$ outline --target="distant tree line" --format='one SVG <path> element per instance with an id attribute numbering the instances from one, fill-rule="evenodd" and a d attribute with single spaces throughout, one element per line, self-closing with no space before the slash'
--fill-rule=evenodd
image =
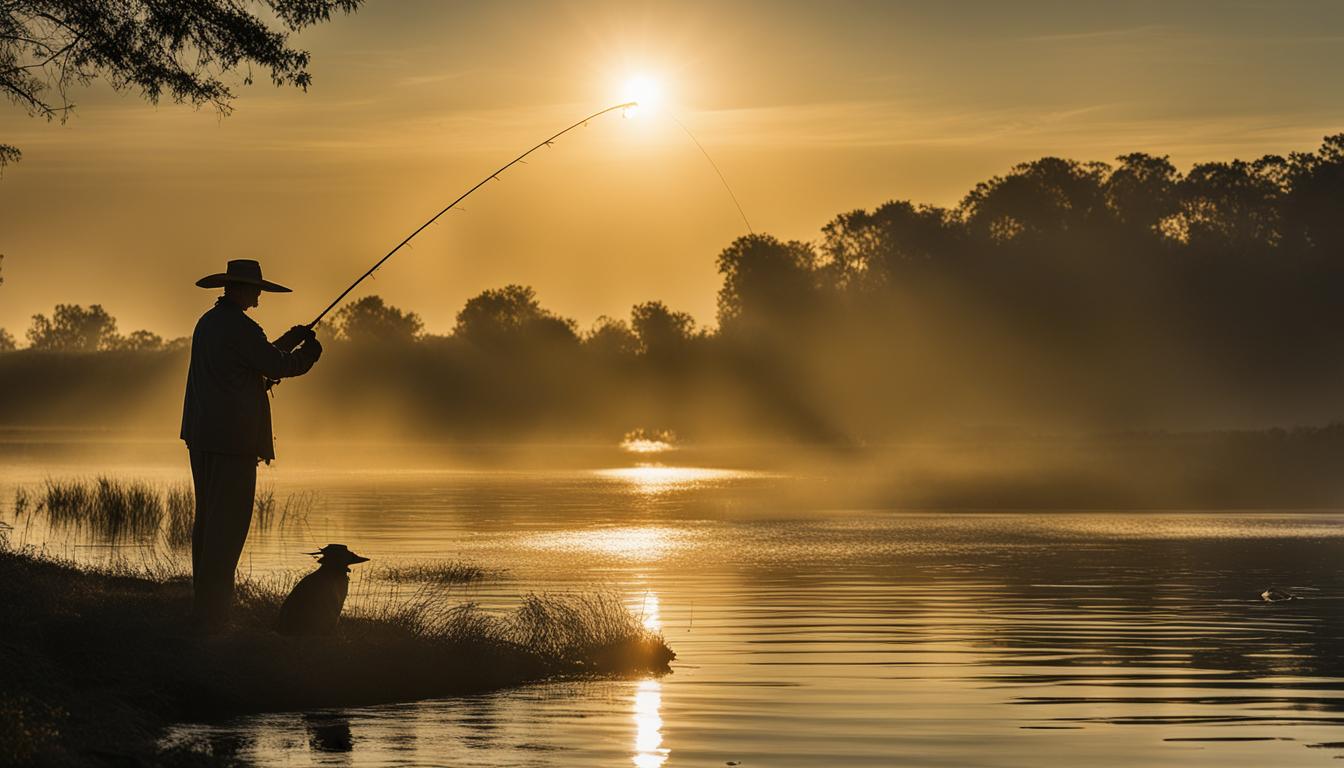
<path id="1" fill-rule="evenodd" d="M 50 318 L 43 314 L 34 315 L 27 336 L 30 349 L 41 352 L 68 352 L 72 353 L 110 351 L 156 351 L 187 346 L 188 340 L 182 337 L 166 344 L 162 337 L 147 330 L 137 330 L 125 335 L 118 333 L 116 320 L 99 304 L 84 307 L 79 305 L 57 304 Z"/>
<path id="2" fill-rule="evenodd" d="M 595 425 L 665 427 L 686 433 L 764 429 L 810 440 L 849 442 L 973 425 L 1017 423 L 1123 429 L 1194 423 L 1203 426 L 1338 419 L 1344 371 L 1344 135 L 1328 136 L 1316 152 L 1199 164 L 1181 174 L 1166 157 L 1135 153 L 1105 164 L 1045 157 L 976 185 L 955 208 L 896 201 L 838 215 L 814 242 L 784 241 L 764 233 L 738 238 L 720 253 L 717 328 L 699 329 L 691 316 L 655 301 L 635 305 L 628 318 L 601 317 L 587 330 L 543 307 L 532 288 L 516 285 L 484 291 L 461 307 L 450 335 L 427 334 L 419 316 L 370 295 L 342 307 L 323 328 L 323 336 L 338 341 L 329 351 L 328 373 L 295 381 L 315 404 L 397 417 L 422 428 L 473 432 L 571 430 Z M 33 350 L 150 350 L 178 347 L 144 331 L 121 337 L 101 307 L 61 306 L 50 317 L 36 316 L 27 336 Z"/>

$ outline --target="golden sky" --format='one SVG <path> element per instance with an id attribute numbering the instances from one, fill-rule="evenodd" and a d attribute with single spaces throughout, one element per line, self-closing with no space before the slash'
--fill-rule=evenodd
<path id="1" fill-rule="evenodd" d="M 420 237 L 359 290 L 420 313 L 430 331 L 446 333 L 466 298 L 510 281 L 533 285 L 545 305 L 588 326 L 599 314 L 626 316 L 632 303 L 656 298 L 712 324 L 717 280 L 714 257 L 745 228 L 712 170 L 668 115 L 683 121 L 714 156 L 758 231 L 810 240 L 835 213 L 897 199 L 953 205 L 974 183 L 1046 154 L 1103 161 L 1130 150 L 1169 154 L 1182 169 L 1197 161 L 1314 149 L 1323 135 L 1344 130 L 1344 87 L 1337 62 L 1344 45 L 1344 2 L 1213 2 L 519 2 L 461 3 L 424 0 L 370 0 L 361 12 L 306 31 L 295 42 L 313 52 L 311 91 L 240 85 L 233 116 L 93 89 L 73 93 L 78 110 L 64 126 L 29 118 L 16 107 L 0 107 L 0 138 L 26 153 L 0 180 L 1 325 L 22 342 L 31 315 L 60 303 L 103 304 L 127 331 L 144 327 L 168 337 L 186 335 L 214 295 L 191 284 L 235 256 L 259 258 L 268 277 L 295 287 L 293 295 L 265 297 L 256 317 L 273 332 L 309 319 L 370 263 L 480 177 L 556 129 L 624 98 L 623 83 L 640 72 L 662 83 L 662 109 L 596 121 L 484 189 Z"/>

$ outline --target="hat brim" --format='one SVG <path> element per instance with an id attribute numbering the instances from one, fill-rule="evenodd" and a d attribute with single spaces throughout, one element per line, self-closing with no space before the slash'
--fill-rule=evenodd
<path id="1" fill-rule="evenodd" d="M 223 287 L 229 283 L 238 283 L 259 286 L 263 292 L 293 292 L 290 288 L 262 279 L 254 279 L 230 275 L 226 273 L 216 273 L 202 278 L 195 283 L 198 287 L 207 288 L 218 288 Z"/>

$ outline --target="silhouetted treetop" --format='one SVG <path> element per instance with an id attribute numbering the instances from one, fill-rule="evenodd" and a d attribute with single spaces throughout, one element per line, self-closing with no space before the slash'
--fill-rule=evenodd
<path id="1" fill-rule="evenodd" d="M 1161 222 L 1176 212 L 1178 206 L 1177 189 L 1181 175 L 1166 156 L 1158 157 L 1142 153 L 1132 153 L 1117 157 L 1119 165 L 1110 175 L 1105 184 L 1105 198 L 1112 216 L 1133 233 L 1159 235 Z"/>
<path id="2" fill-rule="evenodd" d="M 812 302 L 816 293 L 818 257 L 812 245 L 797 241 L 784 242 L 765 233 L 739 237 L 718 256 L 718 268 L 724 280 L 718 294 L 718 317 L 720 328 L 725 331 L 740 329 L 743 323 L 768 318 L 782 318 L 798 311 Z"/>
<path id="3" fill-rule="evenodd" d="M 1344 198 L 1344 133 L 1326 137 L 1320 150 L 1315 153 L 1293 153 L 1289 159 L 1289 187 L 1284 199 L 1284 223 L 1291 241 L 1307 248 L 1313 248 L 1324 254 L 1337 255 L 1344 251 L 1344 216 L 1340 216 L 1341 202 Z"/>
<path id="4" fill-rule="evenodd" d="M 999 242 L 1012 241 L 1022 236 L 1031 239 L 1073 231 L 1086 230 L 1106 213 L 1104 183 L 1110 169 L 1107 164 L 1098 162 L 1083 163 L 1051 157 L 1015 166 L 1010 174 L 979 183 L 962 201 L 961 208 L 971 234 Z"/>
<path id="5" fill-rule="evenodd" d="M 386 303 L 378 295 L 370 295 L 342 307 L 334 314 L 332 323 L 338 339 L 353 342 L 408 343 L 417 339 L 423 330 L 423 323 L 417 313 L 403 311 Z"/>
<path id="6" fill-rule="evenodd" d="M 531 287 L 511 284 L 499 289 L 489 289 L 467 301 L 462 310 L 457 313 L 454 337 L 482 346 L 506 345 L 530 342 L 545 343 L 551 342 L 577 343 L 578 339 L 575 320 L 560 317 L 541 307 Z"/>
<path id="7" fill-rule="evenodd" d="M 631 327 L 638 342 L 638 353 L 655 356 L 675 354 L 682 351 L 684 347 L 695 335 L 695 321 L 689 313 L 671 311 L 662 301 L 650 301 L 633 306 L 631 314 Z"/>
<path id="8" fill-rule="evenodd" d="M 1171 231 L 1180 240 L 1195 248 L 1243 252 L 1276 245 L 1280 237 L 1278 205 L 1285 191 L 1283 184 L 1287 173 L 1286 163 L 1281 157 L 1269 156 L 1253 162 L 1240 161 L 1203 163 L 1193 167 L 1179 183 L 1180 203 Z"/>
<path id="9" fill-rule="evenodd" d="M 78 305 L 57 304 L 51 318 L 41 314 L 34 315 L 27 335 L 31 349 L 42 351 L 73 352 L 90 352 L 108 349 L 112 340 L 116 338 L 116 322 L 101 305 L 95 304 L 86 308 Z"/>
<path id="10" fill-rule="evenodd" d="M 582 338 L 585 347 L 604 357 L 617 358 L 632 356 L 639 351 L 639 340 L 627 322 L 604 315 L 596 319 L 591 330 Z"/>
<path id="11" fill-rule="evenodd" d="M 36 351 L 85 353 L 103 351 L 153 351 L 166 348 L 160 335 L 144 330 L 138 330 L 125 337 L 117 333 L 117 321 L 100 305 L 96 304 L 85 307 L 79 305 L 57 304 L 50 318 L 43 314 L 34 315 L 27 336 L 31 349 Z"/>
<path id="12" fill-rule="evenodd" d="M 160 2 L 153 0 L 7 0 L 0 4 L 0 91 L 32 115 L 63 119 L 73 106 L 66 99 L 67 87 L 102 79 L 118 89 L 133 89 L 154 104 L 165 94 L 175 101 L 212 106 L 227 114 L 234 95 L 224 76 L 237 72 L 242 83 L 251 83 L 253 66 L 268 72 L 272 83 L 307 88 L 311 81 L 308 52 L 289 46 L 289 33 L 328 19 L 336 12 L 354 12 L 363 0 L 260 0 L 254 4 L 227 0 L 194 0 L 190 2 Z M 0 167 L 19 158 L 18 149 L 0 144 Z M 270 12 L 271 20 L 255 11 L 263 8 Z M 284 29 L 272 29 L 274 20 Z"/>
<path id="13" fill-rule="evenodd" d="M 823 228 L 822 251 L 826 259 L 826 268 L 839 286 L 876 288 L 898 279 L 903 272 L 931 264 L 937 260 L 951 258 L 961 247 L 962 230 L 956 213 L 947 209 L 925 205 L 917 207 L 906 201 L 891 201 L 872 211 L 858 210 L 842 214 Z"/>
<path id="14" fill-rule="evenodd" d="M 157 334 L 141 329 L 132 332 L 125 336 L 114 336 L 107 344 L 109 349 L 129 351 L 154 351 L 164 347 L 164 340 Z"/>

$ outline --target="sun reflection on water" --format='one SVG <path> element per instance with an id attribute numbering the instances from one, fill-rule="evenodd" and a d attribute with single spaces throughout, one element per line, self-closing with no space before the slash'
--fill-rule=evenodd
<path id="1" fill-rule="evenodd" d="M 641 463 L 631 467 L 626 467 L 595 470 L 596 475 L 603 478 L 622 481 L 630 484 L 635 492 L 647 495 L 655 495 L 697 487 L 706 483 L 748 477 L 753 473 L 727 469 L 667 466 L 660 464 Z"/>
<path id="2" fill-rule="evenodd" d="M 602 527 L 579 530 L 551 532 L 533 537 L 529 543 L 533 548 L 556 551 L 583 552 L 636 561 L 652 561 L 661 559 L 674 551 L 684 548 L 692 537 L 690 531 L 682 528 L 663 526 L 628 526 L 624 527 Z"/>
<path id="3" fill-rule="evenodd" d="M 657 594 L 649 592 L 642 597 L 637 614 L 640 618 L 643 627 L 652 632 L 660 632 L 662 628 L 660 612 L 660 603 Z"/>
<path id="4" fill-rule="evenodd" d="M 639 682 L 634 699 L 634 720 L 636 725 L 635 750 L 632 761 L 637 768 L 657 768 L 667 761 L 670 750 L 662 746 L 661 683 L 652 679 Z"/>
<path id="5" fill-rule="evenodd" d="M 675 450 L 676 437 L 670 432 L 665 431 L 657 432 L 651 432 L 641 429 L 637 429 L 626 434 L 619 445 L 625 452 L 640 454 L 654 454 Z"/>

